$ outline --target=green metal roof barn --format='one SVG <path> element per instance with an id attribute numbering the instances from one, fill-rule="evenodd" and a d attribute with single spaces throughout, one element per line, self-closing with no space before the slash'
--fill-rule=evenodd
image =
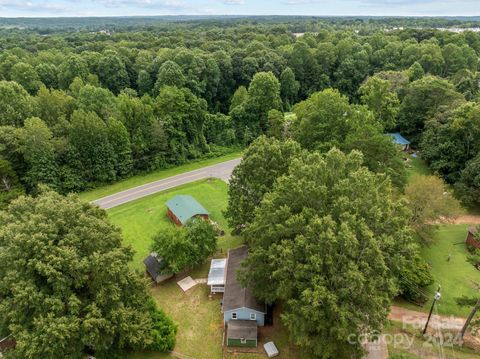
<path id="1" fill-rule="evenodd" d="M 167 215 L 178 225 L 185 225 L 187 221 L 194 217 L 201 217 L 208 220 L 209 212 L 205 208 L 190 195 L 178 195 L 166 202 L 168 210 Z"/>

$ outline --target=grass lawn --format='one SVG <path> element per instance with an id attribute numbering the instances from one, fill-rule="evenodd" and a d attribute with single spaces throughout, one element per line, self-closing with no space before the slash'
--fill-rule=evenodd
<path id="1" fill-rule="evenodd" d="M 434 277 L 434 284 L 427 289 L 429 300 L 427 304 L 422 307 L 407 303 L 401 302 L 396 303 L 414 310 L 427 311 L 430 309 L 431 300 L 438 285 L 441 285 L 442 298 L 438 303 L 438 308 L 439 314 L 461 316 L 465 317 L 469 314 L 470 308 L 462 308 L 456 304 L 455 298 L 465 295 L 478 295 L 478 290 L 475 290 L 475 282 L 480 283 L 480 271 L 476 270 L 466 259 L 468 252 L 464 243 L 466 235 L 467 225 L 441 225 L 436 233 L 434 242 L 430 246 L 422 248 L 422 256 L 431 267 L 431 272 Z M 449 252 L 452 258 L 448 261 Z"/>
<path id="2" fill-rule="evenodd" d="M 224 181 L 217 179 L 206 179 L 169 190 L 157 193 L 122 205 L 111 209 L 107 212 L 112 222 L 121 229 L 124 238 L 125 244 L 130 245 L 135 251 L 134 259 L 132 265 L 136 269 L 143 270 L 143 259 L 149 254 L 153 236 L 161 230 L 167 230 L 175 225 L 166 215 L 167 210 L 165 203 L 167 200 L 178 194 L 186 194 L 191 195 L 197 199 L 210 213 L 211 219 L 218 222 L 221 228 L 225 230 L 226 235 L 219 238 L 219 249 L 225 252 L 225 249 L 240 245 L 242 243 L 240 237 L 234 237 L 230 235 L 230 231 L 226 221 L 221 212 L 226 208 L 228 195 L 227 192 L 228 186 Z"/>
<path id="3" fill-rule="evenodd" d="M 99 187 L 85 192 L 79 193 L 80 198 L 86 201 L 91 201 L 131 188 L 151 182 L 173 176 L 186 172 L 237 158 L 241 156 L 241 151 L 236 151 L 229 154 L 219 157 L 200 160 L 172 168 L 159 170 L 149 173 L 136 175 L 127 179 L 111 184 Z"/>
<path id="4" fill-rule="evenodd" d="M 198 285 L 184 293 L 177 284 L 175 280 L 170 280 L 165 283 L 152 287 L 151 292 L 159 307 L 163 308 L 168 315 L 178 324 L 178 330 L 175 351 L 190 358 L 201 359 L 221 359 L 225 358 L 248 359 L 255 359 L 264 358 L 266 355 L 237 353 L 233 354 L 223 353 L 222 345 L 223 333 L 223 327 L 220 302 L 221 296 L 217 295 L 209 299 L 209 288 L 205 285 Z M 286 331 L 281 325 L 277 324 L 274 331 L 264 336 L 263 340 L 274 340 L 281 353 L 278 359 L 298 359 L 296 352 L 289 346 Z M 160 359 L 169 358 L 168 354 L 149 352 L 137 352 L 129 355 L 127 359 Z M 196 269 L 193 273 L 189 273 L 193 278 L 206 277 L 208 273 L 208 263 Z"/>
<path id="5" fill-rule="evenodd" d="M 415 157 L 409 156 L 410 161 L 409 161 L 407 165 L 408 181 L 412 180 L 415 176 L 424 175 L 432 175 L 431 171 L 425 161 L 419 157 L 413 158 Z"/>

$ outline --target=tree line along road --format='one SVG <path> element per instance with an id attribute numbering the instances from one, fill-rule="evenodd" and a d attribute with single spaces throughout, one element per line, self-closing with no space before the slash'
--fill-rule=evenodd
<path id="1" fill-rule="evenodd" d="M 241 158 L 235 159 L 194 170 L 153 182 L 126 190 L 90 202 L 104 209 L 109 209 L 137 199 L 159 192 L 188 183 L 208 178 L 217 178 L 228 181 L 234 168 L 240 163 Z"/>

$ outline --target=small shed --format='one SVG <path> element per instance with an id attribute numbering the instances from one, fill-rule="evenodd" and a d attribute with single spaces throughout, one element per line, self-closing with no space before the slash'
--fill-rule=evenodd
<path id="1" fill-rule="evenodd" d="M 172 275 L 174 274 L 166 273 L 165 272 L 166 265 L 165 261 L 154 252 L 152 252 L 149 256 L 145 258 L 143 262 L 145 265 L 147 274 L 157 283 L 160 283 L 174 276 Z"/>
<path id="2" fill-rule="evenodd" d="M 256 322 L 247 320 L 238 320 L 234 321 L 229 321 L 227 329 L 227 346 L 244 347 L 257 347 L 257 342 L 258 330 Z"/>
<path id="3" fill-rule="evenodd" d="M 466 243 L 467 245 L 475 248 L 480 249 L 480 238 L 477 237 L 477 233 L 478 231 L 476 227 L 469 227 L 467 231 Z"/>
<path id="4" fill-rule="evenodd" d="M 197 201 L 191 196 L 187 195 L 178 195 L 166 202 L 167 210 L 167 216 L 170 217 L 178 226 L 184 225 L 192 218 L 196 217 L 200 217 L 204 219 L 209 219 L 209 212 Z"/>
<path id="5" fill-rule="evenodd" d="M 264 348 L 268 358 L 272 358 L 278 356 L 279 354 L 279 352 L 273 341 L 264 344 Z"/>
<path id="6" fill-rule="evenodd" d="M 401 146 L 404 151 L 408 151 L 410 148 L 410 144 L 412 144 L 399 133 L 398 132 L 396 133 L 388 133 L 387 135 L 391 137 L 393 140 L 396 145 Z"/>
<path id="7" fill-rule="evenodd" d="M 225 279 L 226 265 L 227 259 L 212 259 L 210 268 L 207 281 L 207 285 L 211 287 L 211 293 L 215 294 L 216 293 L 223 293 L 225 290 Z"/>

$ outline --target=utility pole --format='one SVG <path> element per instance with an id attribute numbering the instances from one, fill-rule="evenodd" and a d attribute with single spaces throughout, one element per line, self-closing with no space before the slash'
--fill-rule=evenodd
<path id="1" fill-rule="evenodd" d="M 441 288 L 439 285 L 438 288 L 434 296 L 434 300 L 433 300 L 432 304 L 428 317 L 427 321 L 424 328 L 423 333 L 425 336 L 428 326 L 435 304 L 439 299 L 440 301 L 441 296 L 440 292 Z"/>
<path id="2" fill-rule="evenodd" d="M 476 303 L 469 315 L 461 331 L 461 336 L 462 340 L 470 323 L 478 310 L 479 308 L 480 310 L 480 298 Z"/>

